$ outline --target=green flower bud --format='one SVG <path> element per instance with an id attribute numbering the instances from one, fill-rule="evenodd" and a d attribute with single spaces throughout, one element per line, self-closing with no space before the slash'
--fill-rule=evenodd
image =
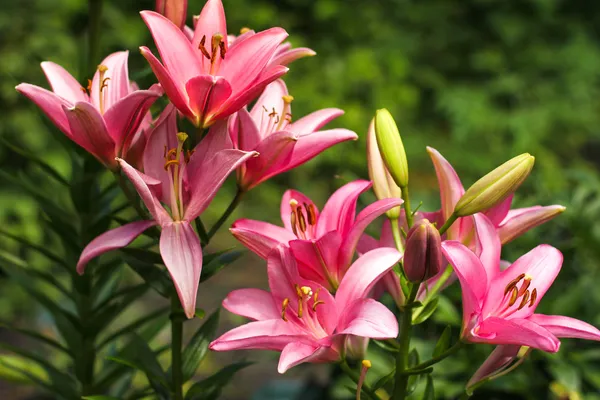
<path id="1" fill-rule="evenodd" d="M 438 274 L 442 267 L 441 238 L 439 232 L 426 218 L 416 223 L 409 231 L 407 235 L 404 257 L 404 272 L 409 281 L 416 283 L 426 280 Z"/>
<path id="2" fill-rule="evenodd" d="M 454 214 L 459 217 L 471 215 L 488 209 L 498 204 L 515 191 L 527 177 L 533 168 L 535 158 L 529 154 L 525 153 L 515 157 L 493 170 L 473 184 L 465 193 L 458 202 L 454 209 Z"/>
<path id="3" fill-rule="evenodd" d="M 377 142 L 381 155 L 390 174 L 397 185 L 401 188 L 408 186 L 408 165 L 405 151 L 398 128 L 392 116 L 387 109 L 381 109 L 376 112 L 375 121 L 375 130 Z"/>

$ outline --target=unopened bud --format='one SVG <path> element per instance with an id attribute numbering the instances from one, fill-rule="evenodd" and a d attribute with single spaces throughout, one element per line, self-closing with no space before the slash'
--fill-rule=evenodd
<path id="1" fill-rule="evenodd" d="M 408 186 L 408 165 L 405 151 L 398 128 L 390 112 L 386 109 L 381 109 L 376 112 L 375 121 L 375 130 L 377 142 L 381 155 L 390 174 L 397 185 L 402 188 Z"/>
<path id="2" fill-rule="evenodd" d="M 440 272 L 442 265 L 441 238 L 439 232 L 426 218 L 416 223 L 407 234 L 404 258 L 404 271 L 408 280 L 415 283 L 424 281 L 436 275 Z"/>
<path id="3" fill-rule="evenodd" d="M 487 174 L 476 182 L 468 189 L 455 206 L 454 214 L 459 217 L 471 215 L 480 212 L 484 211 L 498 204 L 515 191 L 527 177 L 533 168 L 535 158 L 528 153 L 524 153 L 511 159 Z"/>
<path id="4" fill-rule="evenodd" d="M 187 0 L 156 0 L 156 11 L 164 16 L 170 20 L 181 29 L 184 28 L 187 15 Z"/>
<path id="5" fill-rule="evenodd" d="M 383 160 L 378 146 L 375 131 L 374 119 L 369 126 L 367 138 L 367 161 L 369 177 L 373 183 L 373 189 L 378 200 L 392 198 L 401 198 L 401 189 L 396 185 Z M 400 212 L 400 207 L 396 207 L 386 212 L 387 217 L 393 219 L 399 218 Z"/>

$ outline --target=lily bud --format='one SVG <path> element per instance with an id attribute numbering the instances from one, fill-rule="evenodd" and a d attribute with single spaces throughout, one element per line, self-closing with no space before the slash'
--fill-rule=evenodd
<path id="1" fill-rule="evenodd" d="M 187 0 L 156 0 L 156 11 L 164 16 L 170 20 L 181 29 L 185 28 L 185 23 L 187 15 Z"/>
<path id="2" fill-rule="evenodd" d="M 401 198 L 401 189 L 396 185 L 383 160 L 378 146 L 375 131 L 375 124 L 373 119 L 370 124 L 367 137 L 367 159 L 368 171 L 370 179 L 373 183 L 373 189 L 378 200 L 393 198 Z M 396 207 L 386 212 L 387 217 L 393 219 L 398 219 L 400 214 L 400 207 Z"/>
<path id="3" fill-rule="evenodd" d="M 471 215 L 488 209 L 498 204 L 511 194 L 515 192 L 532 170 L 534 164 L 535 158 L 528 153 L 524 153 L 511 159 L 487 174 L 472 185 L 465 193 L 457 203 L 454 209 L 454 214 L 459 217 Z"/>
<path id="4" fill-rule="evenodd" d="M 408 279 L 412 282 L 416 283 L 424 281 L 438 274 L 442 267 L 441 238 L 439 232 L 427 219 L 423 219 L 415 224 L 407 234 L 404 258 L 404 271 Z"/>
<path id="5" fill-rule="evenodd" d="M 378 146 L 382 157 L 388 170 L 396 184 L 401 188 L 408 186 L 408 165 L 405 151 L 398 128 L 390 112 L 386 109 L 381 109 L 376 112 L 374 126 L 375 124 L 375 132 Z"/>

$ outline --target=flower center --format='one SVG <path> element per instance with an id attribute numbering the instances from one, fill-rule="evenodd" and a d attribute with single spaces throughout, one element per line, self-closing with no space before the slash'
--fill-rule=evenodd
<path id="1" fill-rule="evenodd" d="M 292 121 L 291 104 L 294 99 L 294 97 L 290 95 L 281 96 L 284 104 L 280 115 L 273 106 L 270 112 L 263 104 L 263 111 L 265 112 L 267 120 L 266 125 L 265 134 L 268 135 L 282 130 L 288 126 Z M 265 126 L 262 122 L 265 120 L 261 121 L 261 126 Z"/>
<path id="2" fill-rule="evenodd" d="M 298 238 L 304 239 L 313 238 L 315 234 L 316 220 L 316 214 L 314 205 L 305 203 L 301 206 L 296 199 L 290 199 L 291 215 L 291 224 L 293 232 Z"/>
<path id="3" fill-rule="evenodd" d="M 172 216 L 174 220 L 181 220 L 184 212 L 182 201 L 181 202 L 182 196 L 183 166 L 182 164 L 183 146 L 188 137 L 186 133 L 181 132 L 177 134 L 178 145 L 176 147 L 168 150 L 166 145 L 164 151 L 164 157 L 165 161 L 164 166 L 165 171 L 169 172 L 169 179 L 172 189 L 170 199 Z M 189 163 L 189 158 L 193 152 L 188 150 L 185 154 L 184 159 L 185 164 Z"/>
<path id="4" fill-rule="evenodd" d="M 219 33 L 215 33 L 211 39 L 211 47 L 209 52 L 205 46 L 206 44 L 206 35 L 203 36 L 200 42 L 198 47 L 199 49 L 206 59 L 210 60 L 210 74 L 215 75 L 217 67 L 216 66 L 217 57 L 220 56 L 221 59 L 224 60 L 227 51 L 223 35 Z"/>
<path id="5" fill-rule="evenodd" d="M 537 298 L 537 288 L 530 289 L 532 277 L 526 274 L 521 274 L 506 285 L 504 292 L 504 296 L 499 307 L 500 313 L 499 317 L 507 317 L 527 306 L 530 308 L 534 306 Z"/>
<path id="6" fill-rule="evenodd" d="M 99 95 L 98 101 L 99 109 L 101 114 L 104 114 L 104 89 L 108 87 L 108 81 L 110 80 L 110 76 L 105 78 L 105 74 L 109 68 L 104 65 L 99 65 L 97 69 L 99 73 L 99 79 L 100 85 L 99 92 L 98 97 Z M 81 88 L 82 91 L 90 96 L 92 95 L 92 80 L 88 79 L 88 84 L 86 88 L 82 87 Z"/>

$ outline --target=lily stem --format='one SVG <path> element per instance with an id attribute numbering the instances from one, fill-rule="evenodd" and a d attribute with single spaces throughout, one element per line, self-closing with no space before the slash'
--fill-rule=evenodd
<path id="1" fill-rule="evenodd" d="M 238 189 L 237 193 L 227 208 L 218 221 L 214 224 L 210 230 L 207 235 L 207 243 L 208 243 L 230 216 L 240 203 L 245 193 L 245 191 Z"/>
<path id="2" fill-rule="evenodd" d="M 411 284 L 409 294 L 402 318 L 398 340 L 400 344 L 396 359 L 395 384 L 392 399 L 397 400 L 404 400 L 407 395 L 407 388 L 409 377 L 405 372 L 408 368 L 410 343 L 412 331 L 412 307 L 419 289 L 419 284 Z"/>
<path id="3" fill-rule="evenodd" d="M 173 400 L 183 400 L 183 395 L 182 352 L 183 326 L 183 312 L 178 297 L 174 295 L 171 300 L 171 313 L 170 317 L 171 321 L 171 348 L 172 362 L 171 367 Z"/>
<path id="4" fill-rule="evenodd" d="M 422 370 L 427 368 L 440 362 L 451 355 L 457 352 L 463 345 L 463 341 L 459 341 L 438 356 L 434 357 L 429 360 L 422 363 L 406 370 L 405 373 L 408 374 Z"/>
<path id="5" fill-rule="evenodd" d="M 89 20 L 88 31 L 88 64 L 86 70 L 86 74 L 92 73 L 96 69 L 94 64 L 99 62 L 99 53 L 100 45 L 99 41 L 100 35 L 102 6 L 103 0 L 88 0 L 88 16 Z"/>
<path id="6" fill-rule="evenodd" d="M 435 283 L 432 288 L 427 291 L 426 297 L 423 301 L 423 307 L 419 308 L 415 312 L 414 318 L 416 319 L 422 312 L 425 307 L 429 302 L 432 299 L 436 296 L 450 277 L 453 271 L 452 266 L 448 265 L 440 277 Z"/>
<path id="7" fill-rule="evenodd" d="M 409 186 L 403 186 L 405 187 L 401 187 L 401 190 L 402 198 L 404 202 L 403 207 L 404 205 L 405 214 L 407 223 L 409 230 L 412 226 L 414 221 L 411 209 L 409 192 L 408 187 Z"/>
<path id="8" fill-rule="evenodd" d="M 450 227 L 458 218 L 458 216 L 457 215 L 453 213 L 439 230 L 439 234 L 442 235 L 447 231 Z"/>
<path id="9" fill-rule="evenodd" d="M 404 252 L 404 246 L 403 248 L 401 233 L 399 228 L 398 219 L 396 218 L 394 219 L 389 219 L 392 231 L 394 242 L 398 251 L 402 253 Z"/>
<path id="10" fill-rule="evenodd" d="M 344 358 L 340 363 L 340 367 L 345 374 L 356 383 L 358 384 L 360 378 L 359 374 L 350 367 Z M 362 390 L 364 390 L 370 397 L 374 399 L 379 400 L 380 398 L 372 389 L 366 382 L 363 382 Z"/>

